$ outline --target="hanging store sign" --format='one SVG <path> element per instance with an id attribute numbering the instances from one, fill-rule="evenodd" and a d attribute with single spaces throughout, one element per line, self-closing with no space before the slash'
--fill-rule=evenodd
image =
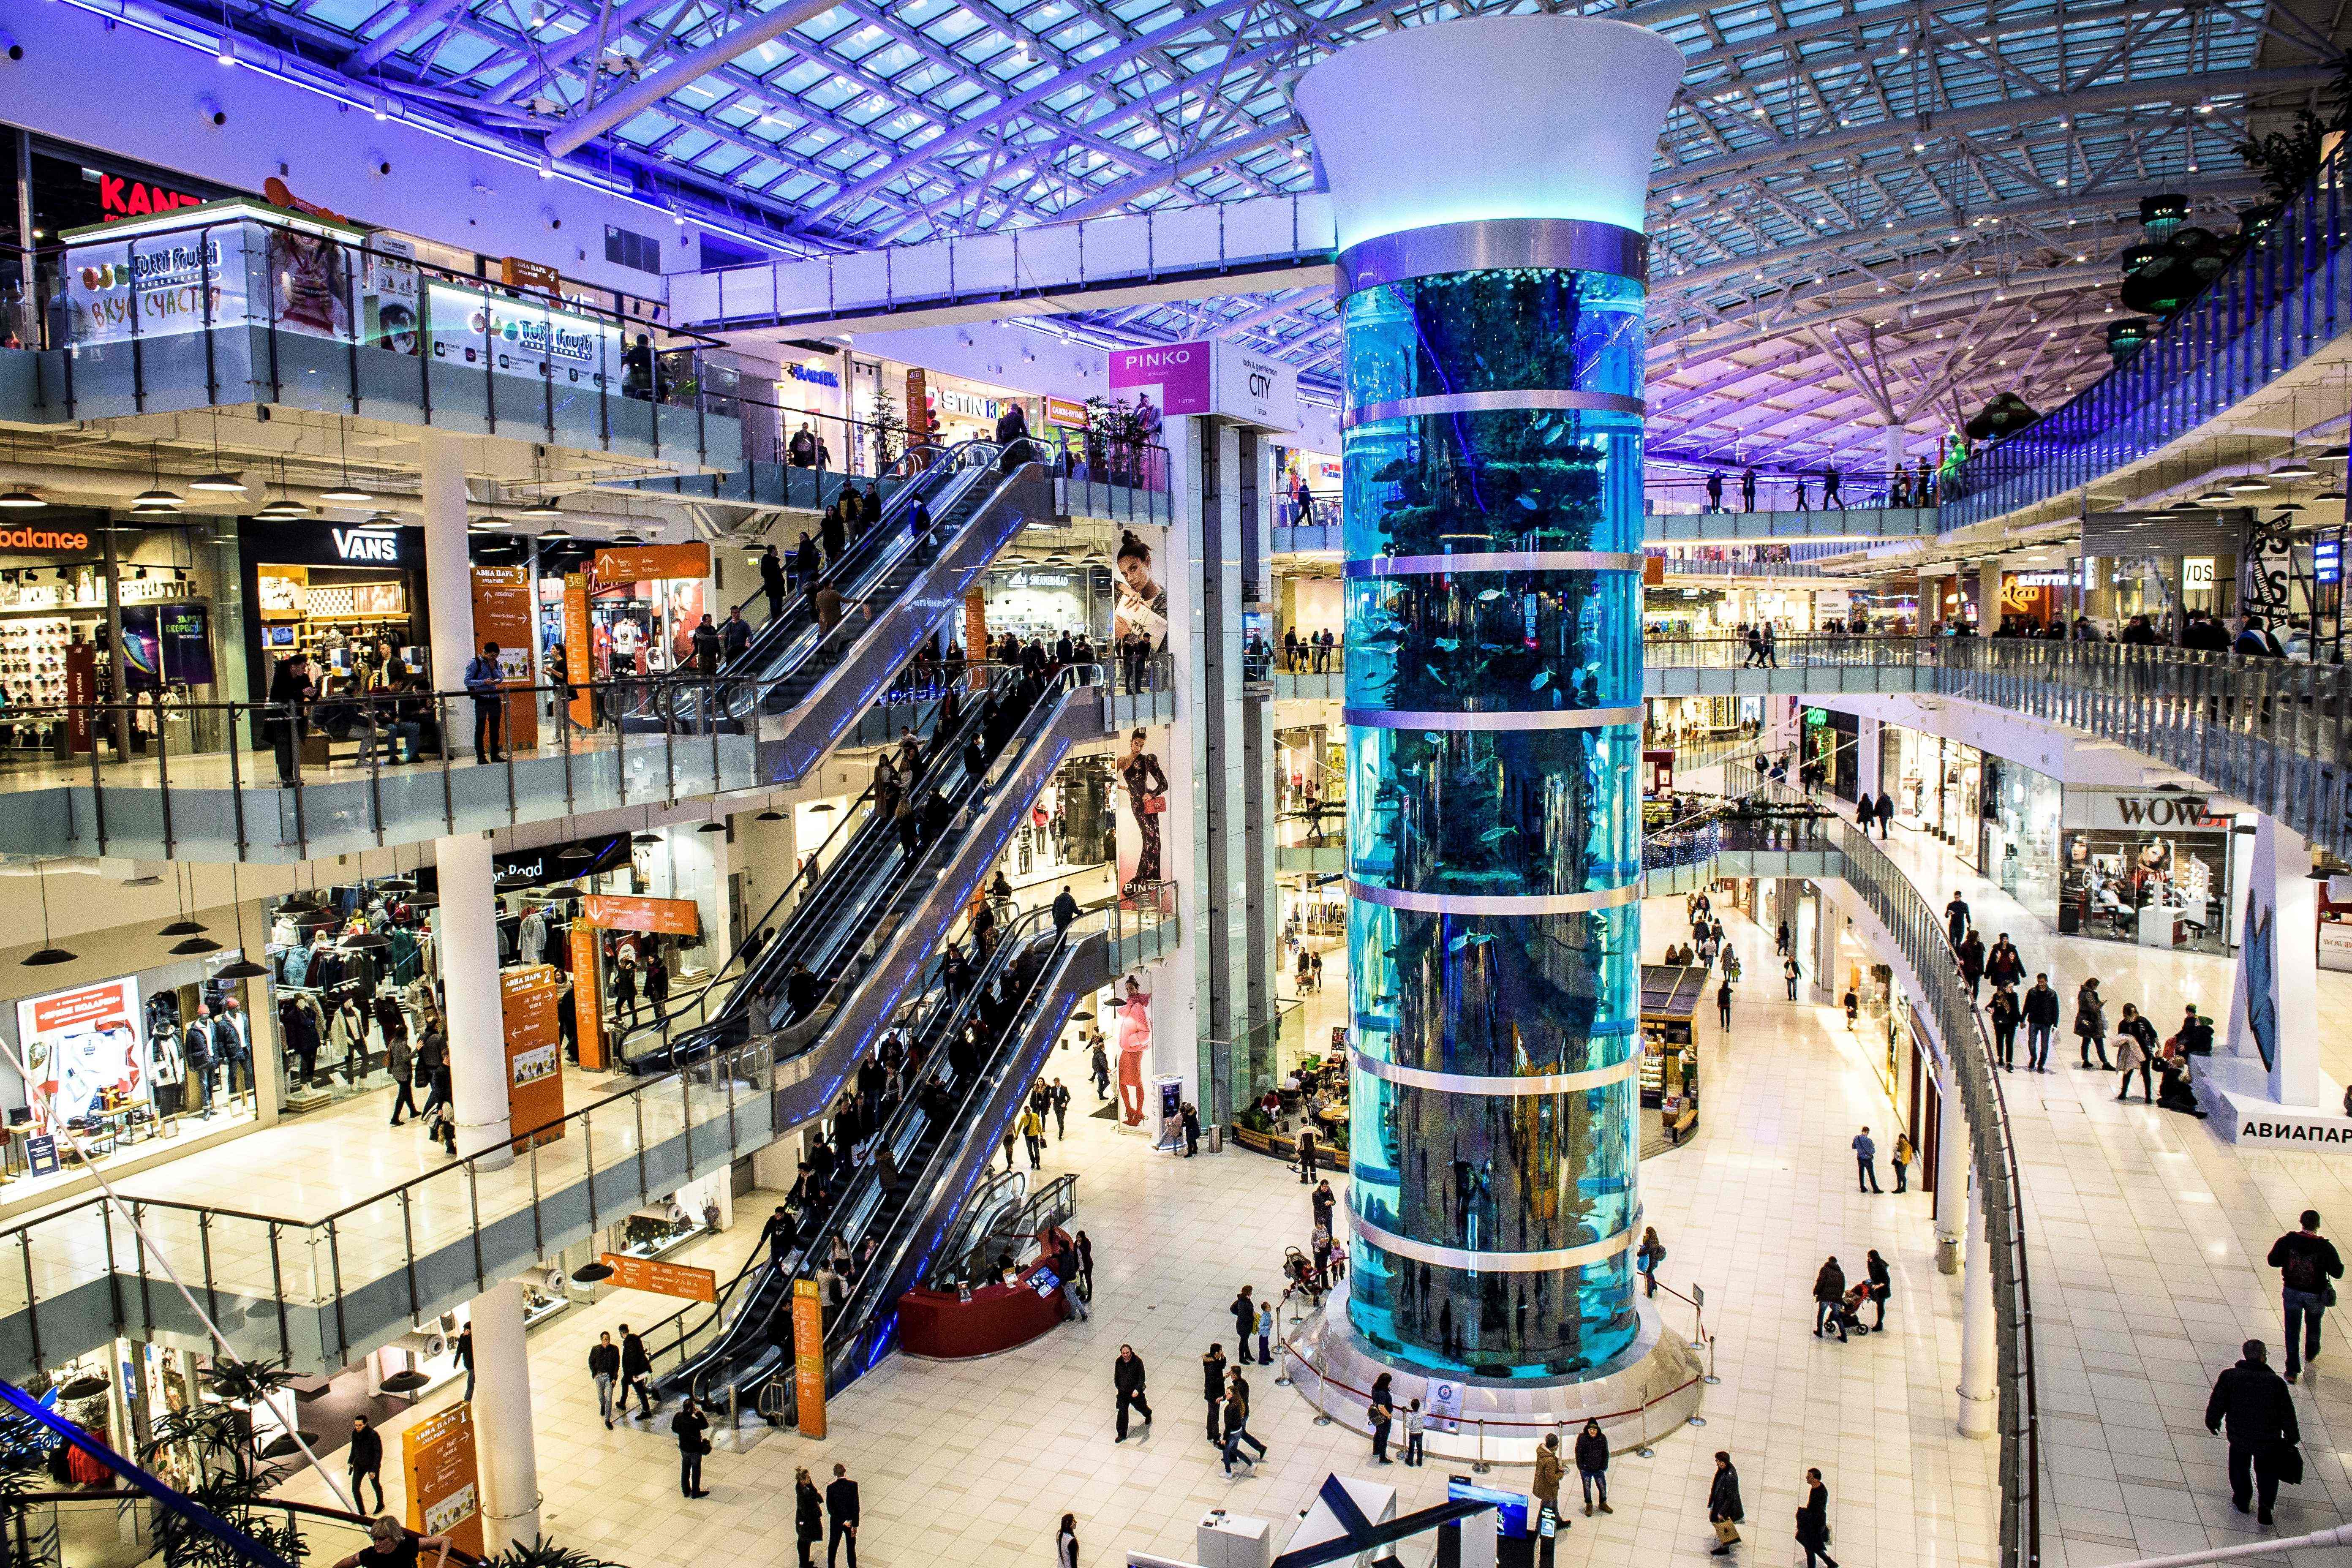
<path id="1" fill-rule="evenodd" d="M 838 374 L 833 371 L 793 362 L 784 365 L 786 376 L 792 380 L 826 388 L 837 389 L 840 384 Z"/>
<path id="2" fill-rule="evenodd" d="M 2210 589 L 2216 584 L 2216 559 L 2210 556 L 2183 557 L 2182 565 L 2182 585 L 2186 590 Z"/>
<path id="3" fill-rule="evenodd" d="M 613 1271 L 607 1283 L 613 1287 L 672 1296 L 706 1303 L 716 1302 L 716 1285 L 714 1270 L 609 1252 L 600 1253 L 600 1261 Z"/>
<path id="4" fill-rule="evenodd" d="M 648 897 L 592 894 L 583 901 L 585 919 L 598 928 L 692 937 L 698 931 L 698 908 L 693 900 Z"/>
<path id="5" fill-rule="evenodd" d="M 1083 430 L 1088 427 L 1087 409 L 1083 403 L 1071 399 L 1049 396 L 1044 402 L 1044 421 L 1049 427 Z"/>
<path id="6" fill-rule="evenodd" d="M 510 968 L 500 973 L 503 1026 L 510 1130 L 522 1133 L 512 1142 L 517 1153 L 564 1136 L 561 1051 L 558 1016 L 562 975 L 551 964 Z"/>
<path id="7" fill-rule="evenodd" d="M 709 543 L 698 542 L 686 544 L 656 545 L 596 550 L 592 559 L 590 578 L 593 586 L 605 586 L 646 581 L 708 578 L 711 570 Z"/>
<path id="8" fill-rule="evenodd" d="M 1133 403 L 1150 440 L 1156 440 L 1162 416 L 1214 414 L 1276 429 L 1294 430 L 1298 425 L 1296 369 L 1278 360 L 1242 349 L 1223 340 L 1115 351 L 1110 354 L 1108 383 L 1114 397 Z"/>

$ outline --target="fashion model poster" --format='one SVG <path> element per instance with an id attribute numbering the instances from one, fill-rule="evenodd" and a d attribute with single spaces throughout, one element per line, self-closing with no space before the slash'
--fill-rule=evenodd
<path id="1" fill-rule="evenodd" d="M 1147 893 L 1156 897 L 1167 873 L 1164 862 L 1163 831 L 1170 784 L 1147 731 L 1139 727 L 1129 735 L 1127 746 L 1114 763 L 1120 780 L 1115 819 L 1118 884 L 1122 900 L 1130 903 Z"/>
<path id="2" fill-rule="evenodd" d="M 1124 529 L 1115 560 L 1114 608 L 1112 632 L 1114 645 L 1124 650 L 1129 636 L 1138 633 L 1148 638 L 1150 652 L 1163 651 L 1169 645 L 1168 597 L 1164 579 L 1168 530 L 1146 525 Z"/>
<path id="3" fill-rule="evenodd" d="M 1120 1119 L 1129 1127 L 1141 1124 L 1146 1109 L 1143 1085 L 1144 1068 L 1151 1046 L 1150 996 L 1142 991 L 1139 977 L 1130 973 L 1118 984 L 1116 1005 L 1118 1055 L 1118 1076 Z"/>
<path id="4" fill-rule="evenodd" d="M 104 1109 L 108 1090 L 126 1099 L 144 1093 L 147 1075 L 145 1045 L 135 1025 L 140 1006 L 137 980 L 129 977 L 17 1002 L 18 1042 L 32 1079 L 30 1100 L 35 1135 L 54 1133 L 56 1122 L 86 1118 Z"/>

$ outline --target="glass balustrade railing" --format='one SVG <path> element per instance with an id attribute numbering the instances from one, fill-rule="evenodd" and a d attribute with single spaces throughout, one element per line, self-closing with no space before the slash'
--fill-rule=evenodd
<path id="1" fill-rule="evenodd" d="M 2302 193 L 2260 229 L 2198 298 L 2167 321 L 2126 362 L 2029 427 L 1969 457 L 1947 488 L 1939 521 L 1946 529 L 1992 520 L 2068 494 L 2152 453 L 2212 419 L 2309 359 L 2352 324 L 2352 268 L 2345 265 L 2347 152 L 2332 151 Z"/>

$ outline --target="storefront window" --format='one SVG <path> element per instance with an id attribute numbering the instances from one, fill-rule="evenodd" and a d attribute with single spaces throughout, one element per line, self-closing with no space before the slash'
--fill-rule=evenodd
<path id="1" fill-rule="evenodd" d="M 2060 826 L 2063 789 L 2057 780 L 2005 759 L 1987 755 L 1983 760 L 1985 814 L 1981 826 L 1980 866 L 1984 872 L 2037 918 L 2054 926 L 2058 919 Z"/>
<path id="2" fill-rule="evenodd" d="M 2063 866 L 2058 926 L 2059 931 L 2161 948 L 2218 953 L 2228 952 L 2227 912 L 2230 907 L 2229 818 L 2207 816 L 2202 797 L 2169 791 L 2140 793 L 2071 789 L 2064 792 L 2061 852 Z"/>
<path id="3" fill-rule="evenodd" d="M 1893 798 L 1898 824 L 1907 828 L 1932 833 L 1952 846 L 1964 862 L 1976 866 L 1981 848 L 1979 833 L 1982 756 L 1977 748 L 1894 725 L 1882 726 L 1880 789 Z"/>

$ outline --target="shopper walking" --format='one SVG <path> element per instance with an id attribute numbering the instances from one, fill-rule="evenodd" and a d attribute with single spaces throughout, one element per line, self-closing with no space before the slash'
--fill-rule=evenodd
<path id="1" fill-rule="evenodd" d="M 860 1520 L 859 1485 L 847 1477 L 845 1464 L 837 1462 L 833 1468 L 833 1479 L 825 1489 L 824 1502 L 830 1523 L 827 1560 L 828 1568 L 833 1568 L 835 1553 L 845 1544 L 849 1568 L 856 1568 L 856 1539 Z"/>
<path id="2" fill-rule="evenodd" d="M 461 1330 L 455 1345 L 456 1362 L 466 1373 L 466 1385 L 461 1398 L 469 1403 L 474 1396 L 476 1379 L 473 1332 L 470 1321 Z"/>
<path id="3" fill-rule="evenodd" d="M 2284 1381 L 2268 1364 L 2265 1342 L 2250 1338 L 2242 1344 L 2242 1360 L 2220 1374 L 2210 1395 L 2204 1421 L 2209 1433 L 2220 1433 L 2227 1425 L 2227 1467 L 2233 1507 L 2242 1513 L 2249 1511 L 2250 1500 L 2258 1505 L 2257 1521 L 2265 1527 L 2273 1523 L 2273 1510 L 2284 1468 L 2300 1469 L 2299 1425 L 2292 1396 Z"/>
<path id="4" fill-rule="evenodd" d="M 814 1568 L 811 1554 L 811 1547 L 824 1537 L 824 1526 L 822 1499 L 807 1468 L 799 1466 L 795 1472 L 795 1504 L 798 1568 Z"/>
<path id="5" fill-rule="evenodd" d="M 1882 842 L 1889 837 L 1889 826 L 1894 816 L 1894 804 L 1890 794 L 1883 791 L 1877 796 L 1874 816 Z"/>
<path id="6" fill-rule="evenodd" d="M 1971 910 L 1957 889 L 1946 909 L 1948 935 L 1951 945 L 1956 951 L 1965 938 Z"/>
<path id="7" fill-rule="evenodd" d="M 1819 1468 L 1808 1468 L 1805 1473 L 1807 1500 L 1796 1511 L 1796 1538 L 1805 1553 L 1806 1568 L 1838 1568 L 1836 1562 L 1829 1553 L 1830 1530 L 1827 1519 L 1827 1492 Z"/>
<path id="8" fill-rule="evenodd" d="M 702 1414 L 694 1396 L 689 1393 L 683 1398 L 680 1408 L 672 1419 L 671 1429 L 677 1440 L 680 1457 L 681 1495 L 690 1499 L 705 1497 L 709 1493 L 702 1488 L 702 1461 L 711 1447 L 706 1435 L 709 1422 Z"/>
<path id="9" fill-rule="evenodd" d="M 1559 1452 L 1559 1439 L 1557 1431 L 1546 1433 L 1536 1453 L 1531 1491 L 1540 1505 L 1549 1506 L 1556 1519 L 1559 1514 L 1559 1489 L 1564 1472 Z"/>
<path id="10" fill-rule="evenodd" d="M 1244 1458 L 1253 1467 L 1266 1456 L 1266 1447 L 1248 1431 L 1247 1423 L 1249 1410 L 1247 1384 L 1235 1373 L 1229 1379 L 1223 1408 L 1224 1429 L 1222 1457 L 1225 1473 L 1229 1474 L 1235 1458 Z M 1254 1456 L 1243 1456 L 1239 1450 L 1244 1443 L 1255 1450 Z"/>
<path id="11" fill-rule="evenodd" d="M 588 1370 L 596 1387 L 600 1412 L 604 1426 L 609 1431 L 614 1422 L 614 1391 L 621 1373 L 621 1356 L 609 1331 L 600 1333 L 598 1343 L 588 1352 Z"/>
<path id="12" fill-rule="evenodd" d="M 1206 1437 L 1211 1446 L 1219 1445 L 1222 1405 L 1225 1396 L 1227 1363 L 1221 1343 L 1213 1342 L 1202 1358 L 1202 1389 L 1206 1409 Z"/>
<path id="13" fill-rule="evenodd" d="M 1836 1310 L 1843 1298 L 1846 1288 L 1845 1278 L 1835 1256 L 1828 1258 L 1818 1272 L 1812 1293 L 1816 1307 L 1816 1325 L 1813 1337 L 1822 1337 L 1827 1328 L 1835 1327 L 1842 1343 L 1848 1338 Z"/>
<path id="14" fill-rule="evenodd" d="M 2022 1004 L 2022 1013 L 2027 1030 L 2029 1071 L 2047 1072 L 2047 1059 L 2061 1011 L 2060 996 L 2049 984 L 2046 973 L 2036 973 L 2034 986 L 2027 992 Z"/>
<path id="15" fill-rule="evenodd" d="M 1857 1190 L 1876 1194 L 1881 1192 L 1874 1168 L 1875 1145 L 1865 1124 L 1851 1142 L 1857 1160 Z"/>
<path id="16" fill-rule="evenodd" d="M 1575 1440 L 1574 1457 L 1583 1493 L 1583 1514 L 1590 1518 L 1597 1506 L 1601 1513 L 1614 1513 L 1608 1501 L 1607 1473 L 1610 1456 L 1609 1442 L 1596 1420 L 1589 1420 Z"/>
<path id="17" fill-rule="evenodd" d="M 347 1459 L 351 1498 L 355 1508 L 360 1505 L 362 1483 L 373 1483 L 375 1495 L 374 1512 L 383 1513 L 385 1508 L 381 1475 L 383 1458 L 383 1440 L 364 1415 L 354 1416 Z"/>
<path id="18" fill-rule="evenodd" d="M 2315 1360 L 2320 1352 L 2322 1315 L 2333 1291 L 2329 1280 L 2344 1277 L 2344 1264 L 2334 1244 L 2319 1235 L 2321 1217 L 2317 1210 L 2305 1209 L 2298 1218 L 2299 1228 L 2281 1236 L 2268 1251 L 2267 1264 L 2280 1270 L 2285 1346 L 2285 1382 L 2295 1383 L 2304 1362 Z"/>
<path id="19" fill-rule="evenodd" d="M 2021 1003 L 2011 986 L 2002 984 L 1997 986 L 1986 1008 L 1988 1020 L 1993 1032 L 1996 1062 L 2003 1070 L 2013 1070 L 2015 1039 L 2021 1016 Z"/>
<path id="20" fill-rule="evenodd" d="M 2086 1069 L 2091 1067 L 2090 1055 L 2095 1047 L 2099 1054 L 2099 1068 L 2113 1071 L 2105 1046 L 2105 1020 L 2103 1002 L 2098 994 L 2099 979 L 2094 976 L 2087 979 L 2078 992 L 2074 1029 L 2080 1046 L 2080 1068 Z"/>
<path id="21" fill-rule="evenodd" d="M 626 1414 L 627 1395 L 634 1391 L 638 1398 L 640 1417 L 649 1416 L 653 1409 L 648 1381 L 651 1370 L 650 1360 L 640 1337 L 631 1331 L 628 1325 L 620 1324 L 621 1347 L 622 1393 L 619 1403 L 621 1414 Z"/>
<path id="22" fill-rule="evenodd" d="M 1645 1296 L 1654 1297 L 1656 1291 L 1655 1270 L 1666 1255 L 1666 1249 L 1658 1237 L 1654 1226 L 1645 1226 L 1636 1252 L 1637 1268 L 1643 1279 Z"/>
<path id="23" fill-rule="evenodd" d="M 1140 1413 L 1147 1429 L 1152 1418 L 1146 1394 L 1147 1375 L 1144 1364 L 1129 1344 L 1122 1344 L 1114 1366 L 1114 1380 L 1117 1406 L 1116 1442 L 1127 1440 L 1129 1407 Z"/>
<path id="24" fill-rule="evenodd" d="M 1717 1542 L 1709 1554 L 1726 1557 L 1742 1539 L 1737 1527 L 1744 1519 L 1738 1472 L 1727 1451 L 1717 1450 L 1715 1455 L 1716 1468 L 1708 1494 L 1707 1517 L 1716 1535 Z"/>
<path id="25" fill-rule="evenodd" d="M 1732 983 L 1727 973 L 1719 984 L 1717 997 L 1718 1010 L 1719 1026 L 1727 1031 L 1730 1028 L 1733 994 Z"/>
<path id="26" fill-rule="evenodd" d="M 1787 999 L 1792 1002 L 1797 999 L 1799 981 L 1801 972 L 1799 961 L 1792 955 L 1784 960 L 1784 977 Z"/>

